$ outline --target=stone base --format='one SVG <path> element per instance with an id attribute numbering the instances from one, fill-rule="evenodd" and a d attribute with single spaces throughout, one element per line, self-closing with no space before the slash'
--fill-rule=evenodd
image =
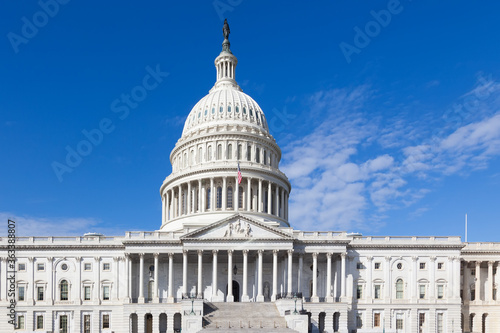
<path id="1" fill-rule="evenodd" d="M 330 296 L 326 297 L 326 302 L 330 302 L 330 303 L 334 301 L 334 297 Z"/>
<path id="2" fill-rule="evenodd" d="M 241 299 L 241 302 L 249 302 L 250 300 L 248 295 L 243 295 Z"/>
<path id="3" fill-rule="evenodd" d="M 160 301 L 159 297 L 154 297 L 153 299 L 153 303 L 160 303 Z"/>
<path id="4" fill-rule="evenodd" d="M 315 296 L 311 297 L 310 301 L 313 303 L 317 303 L 319 302 L 319 298 L 318 296 Z"/>
<path id="5" fill-rule="evenodd" d="M 143 297 L 139 297 L 138 299 L 138 303 L 144 303 L 145 302 L 145 298 Z"/>
<path id="6" fill-rule="evenodd" d="M 226 302 L 234 302 L 234 296 L 232 295 L 228 295 L 226 298 Z"/>
<path id="7" fill-rule="evenodd" d="M 264 302 L 264 296 L 262 295 L 258 295 L 256 299 L 256 302 Z"/>
<path id="8" fill-rule="evenodd" d="M 167 298 L 167 303 L 174 303 L 175 300 L 174 297 L 171 296 Z"/>

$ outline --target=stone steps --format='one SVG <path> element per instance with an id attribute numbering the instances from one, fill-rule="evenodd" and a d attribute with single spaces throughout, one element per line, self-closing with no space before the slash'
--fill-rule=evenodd
<path id="1" fill-rule="evenodd" d="M 279 333 L 284 332 L 296 332 L 287 327 L 286 321 L 279 313 L 274 303 L 252 303 L 254 302 L 242 303 L 237 302 L 231 303 L 213 303 L 205 302 L 204 307 L 204 328 L 202 332 L 275 332 Z"/>

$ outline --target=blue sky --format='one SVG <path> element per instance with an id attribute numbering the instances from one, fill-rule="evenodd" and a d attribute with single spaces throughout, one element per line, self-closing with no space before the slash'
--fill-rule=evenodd
<path id="1" fill-rule="evenodd" d="M 343 230 L 375 235 L 464 235 L 464 215 L 469 214 L 469 241 L 498 241 L 500 216 L 500 56 L 498 2 L 374 1 L 284 1 L 278 2 L 241 0 L 195 1 L 106 2 L 48 1 L 3 1 L 0 13 L 1 42 L 0 137 L 0 219 L 16 218 L 19 235 L 79 235 L 93 230 L 110 235 L 121 235 L 128 230 L 156 230 L 161 224 L 160 184 L 171 171 L 169 155 L 181 133 L 184 121 L 194 104 L 208 92 L 215 80 L 214 60 L 221 50 L 223 17 L 227 17 L 231 28 L 231 48 L 239 61 L 236 76 L 239 85 L 264 109 L 273 134 L 283 151 L 281 166 L 291 181 L 290 223 L 299 230 Z M 125 112 L 114 112 L 121 99 L 135 91 L 146 93 Z M 86 149 L 86 157 L 66 163 L 67 150 Z M 86 134 L 101 129 L 91 146 L 81 146 Z M 149 81 L 145 91 L 144 78 L 155 71 L 157 80 Z M 55 173 L 54 164 L 67 166 Z"/>

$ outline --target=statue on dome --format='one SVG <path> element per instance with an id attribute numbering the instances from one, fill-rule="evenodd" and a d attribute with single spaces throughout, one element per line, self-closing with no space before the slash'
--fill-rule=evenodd
<path id="1" fill-rule="evenodd" d="M 230 32 L 230 29 L 227 21 L 227 17 L 224 22 L 223 29 L 223 35 L 225 40 L 228 40 Z"/>

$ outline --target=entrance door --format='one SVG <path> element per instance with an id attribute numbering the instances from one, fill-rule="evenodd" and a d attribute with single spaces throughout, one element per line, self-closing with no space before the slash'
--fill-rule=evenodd
<path id="1" fill-rule="evenodd" d="M 152 314 L 146 314 L 146 333 L 152 333 L 153 330 L 152 325 Z"/>
<path id="2" fill-rule="evenodd" d="M 240 287 L 238 282 L 234 280 L 233 279 L 232 286 L 232 293 L 234 298 L 234 302 L 240 302 Z M 228 287 L 226 284 L 226 294 L 227 296 Z"/>

